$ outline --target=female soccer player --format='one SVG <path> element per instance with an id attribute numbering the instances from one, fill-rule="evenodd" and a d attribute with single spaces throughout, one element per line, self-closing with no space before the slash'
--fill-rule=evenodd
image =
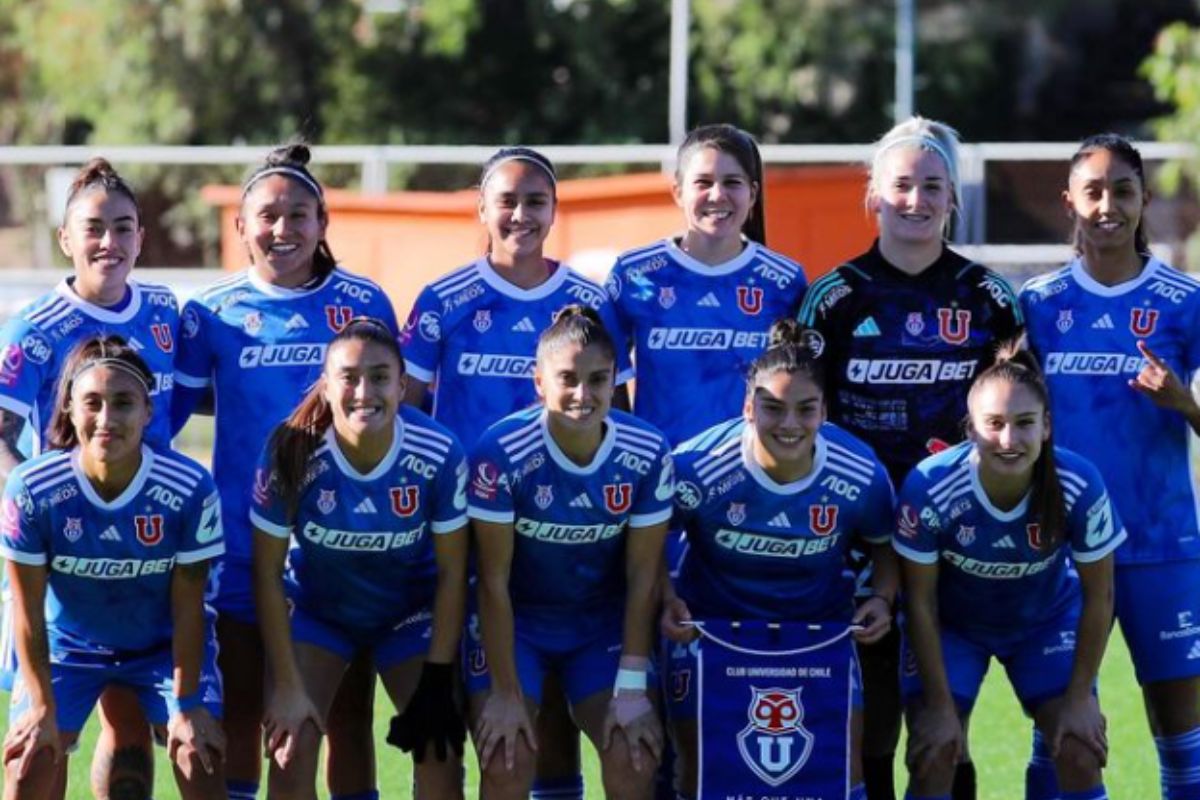
<path id="1" fill-rule="evenodd" d="M 1001 661 L 1026 712 L 1033 717 L 1052 757 L 1064 800 L 1099 800 L 1107 796 L 1100 776 L 1107 757 L 1106 727 L 1093 690 L 1112 620 L 1113 553 L 1126 537 L 1098 472 L 1087 460 L 1053 443 L 1047 391 L 1034 356 L 1012 344 L 1001 351 L 998 362 L 975 379 L 969 397 L 969 441 L 920 462 L 901 490 L 894 547 L 902 558 L 906 603 L 907 640 L 902 678 L 908 711 L 910 798 L 949 798 L 956 762 L 965 740 L 960 715 L 969 714 L 992 656 Z"/>
<path id="2" fill-rule="evenodd" d="M 474 449 L 468 499 L 478 548 L 479 606 L 488 672 L 468 680 L 484 795 L 494 799 L 526 797 L 532 784 L 537 743 L 533 729 L 546 673 L 558 675 L 575 718 L 599 751 L 605 792 L 612 797 L 649 798 L 661 742 L 661 727 L 646 690 L 657 577 L 673 490 L 671 459 L 663 436 L 643 421 L 611 409 L 617 351 L 594 310 L 573 306 L 563 310 L 538 340 L 534 384 L 543 405 L 508 416 L 488 430 Z"/>
<path id="3" fill-rule="evenodd" d="M 76 343 L 98 334 L 117 334 L 134 343 L 155 376 L 150 389 L 157 410 L 144 433 L 149 444 L 166 447 L 170 441 L 170 409 L 179 318 L 177 302 L 169 288 L 136 281 L 130 276 L 145 235 L 134 190 L 104 158 L 93 158 L 79 170 L 71 184 L 58 237 L 59 248 L 72 261 L 73 273 L 47 294 L 34 301 L 0 329 L 0 486 L 19 462 L 44 450 L 55 405 L 56 386 L 65 358 Z M 94 781 L 101 796 L 120 786 L 137 785 L 144 794 L 151 791 L 153 758 L 148 727 L 132 693 L 115 686 L 105 690 L 101 702 L 102 733 L 97 746 Z M 16 668 L 7 608 L 0 656 L 5 666 L 7 687 Z"/>
<path id="4" fill-rule="evenodd" d="M 120 685 L 132 690 L 149 721 L 167 727 L 168 744 L 184 798 L 224 797 L 220 679 L 215 670 L 203 602 L 208 563 L 224 551 L 219 503 L 212 479 L 201 466 L 179 454 L 143 443 L 143 434 L 151 420 L 153 374 L 144 360 L 118 337 L 85 338 L 66 359 L 48 440 L 53 449 L 22 464 L 9 475 L 0 512 L 0 544 L 13 590 L 15 638 L 19 669 L 4 747 L 7 798 L 50 798 L 66 786 L 66 756 L 106 686 Z"/>
<path id="5" fill-rule="evenodd" d="M 812 284 L 797 317 L 811 332 L 811 342 L 827 365 L 829 418 L 875 448 L 896 486 L 921 459 L 962 439 L 961 421 L 966 414 L 966 396 L 973 377 L 990 365 L 996 343 L 1018 333 L 1023 320 L 1014 294 L 1004 278 L 950 250 L 945 241 L 954 213 L 959 209 L 958 134 L 945 124 L 917 117 L 896 126 L 878 141 L 871 162 L 865 205 L 877 219 L 878 237 L 870 249 Z M 894 633 L 873 646 L 861 647 L 865 697 L 864 771 L 870 800 L 894 800 L 892 761 L 900 726 L 898 671 L 899 635 Z M 955 800 L 974 798 L 974 771 L 967 762 L 960 775 Z M 861 552 L 855 555 L 860 577 L 866 578 Z M 859 597 L 870 595 L 864 585 Z"/>
<path id="6" fill-rule="evenodd" d="M 689 545 L 672 592 L 668 587 L 663 614 L 663 633 L 674 642 L 689 642 L 697 631 L 682 624 L 694 618 L 849 623 L 863 625 L 854 638 L 865 643 L 876 641 L 888 631 L 898 586 L 897 562 L 889 544 L 894 512 L 892 488 L 886 472 L 869 447 L 826 421 L 825 378 L 820 363 L 803 342 L 804 334 L 795 321 L 781 320 L 771 328 L 771 344 L 752 364 L 747 379 L 742 416 L 709 429 L 676 450 L 676 522 L 686 533 Z M 669 708 L 677 751 L 678 790 L 683 798 L 696 797 L 698 761 L 695 684 L 682 677 L 695 675 L 695 655 L 686 648 L 675 648 L 669 661 L 670 685 L 685 688 L 672 694 Z M 862 539 L 876 567 L 871 597 L 854 610 L 853 589 L 842 576 L 852 538 Z M 852 797 L 862 797 L 860 759 L 862 723 L 860 706 L 853 711 Z M 782 559 L 770 545 L 788 542 L 811 544 Z"/>
<path id="7" fill-rule="evenodd" d="M 420 407 L 431 384 L 436 386 L 431 413 L 470 449 L 491 424 L 538 401 L 531 378 L 538 335 L 559 309 L 574 302 L 597 309 L 609 328 L 616 322 L 603 290 L 565 265 L 544 257 L 544 244 L 554 220 L 557 188 L 554 166 L 541 153 L 523 146 L 499 149 L 483 166 L 480 182 L 479 217 L 487 232 L 488 246 L 484 256 L 427 286 L 418 297 L 401 337 L 409 376 L 406 402 Z M 533 797 L 557 800 L 582 800 L 583 787 L 579 764 L 578 735 L 558 686 L 552 678 L 539 719 L 542 747 Z M 469 664 L 483 658 L 477 616 L 471 612 L 465 659 Z M 627 353 L 618 357 L 618 386 L 631 375 Z M 618 390 L 616 405 L 627 408 L 623 389 Z"/>
<path id="8" fill-rule="evenodd" d="M 183 313 L 177 365 L 177 402 L 172 414 L 178 427 L 208 390 L 216 397 L 213 474 L 220 491 L 227 527 L 228 552 L 214 572 L 221 664 L 228 701 L 225 725 L 230 744 L 227 771 L 232 800 L 247 800 L 257 793 L 260 765 L 263 651 L 254 607 L 249 512 L 255 465 L 270 434 L 319 375 L 327 343 L 354 317 L 371 316 L 395 328 L 394 314 L 384 292 L 374 283 L 339 268 L 324 237 L 328 219 L 322 187 L 307 169 L 310 153 L 304 145 L 291 145 L 275 150 L 246 178 L 237 226 L 250 261 L 249 269 L 219 281 L 186 305 Z M 370 719 L 373 676 L 362 674 L 348 698 L 356 708 L 340 715 L 335 703 L 333 718 L 348 720 L 344 726 L 330 722 L 331 780 L 334 795 L 371 796 L 374 781 Z"/>
<path id="9" fill-rule="evenodd" d="M 1200 408 L 1188 388 L 1200 359 L 1200 283 L 1151 256 L 1142 219 L 1150 196 L 1139 152 L 1120 136 L 1105 134 L 1087 138 L 1073 157 L 1063 205 L 1074 222 L 1077 258 L 1065 267 L 1030 281 L 1020 294 L 1032 344 L 1042 362 L 1050 389 L 1057 440 L 1095 461 L 1130 532 L 1129 543 L 1117 552 L 1116 611 L 1141 684 L 1152 733 L 1158 746 L 1164 796 L 1170 800 L 1200 796 L 1200 634 L 1200 533 L 1197 500 L 1188 453 L 1189 432 L 1200 430 Z"/>
<path id="10" fill-rule="evenodd" d="M 607 290 L 615 306 L 619 328 L 614 333 L 620 352 L 632 349 L 638 370 L 634 412 L 660 429 L 676 444 L 739 413 L 743 377 L 751 361 L 765 348 L 770 324 L 793 311 L 807 283 L 801 266 L 766 247 L 764 178 L 761 158 L 753 137 L 730 125 L 707 125 L 692 131 L 678 149 L 674 197 L 683 212 L 685 233 L 620 255 L 608 279 Z"/>
<path id="11" fill-rule="evenodd" d="M 403 359 L 392 333 L 381 321 L 353 319 L 329 344 L 321 378 L 272 438 L 258 470 L 251 519 L 256 529 L 255 564 L 259 618 L 271 677 L 264 723 L 268 749 L 274 757 L 269 792 L 273 796 L 314 798 L 321 730 L 344 672 L 357 651 L 368 650 L 397 709 L 409 706 L 400 729 L 414 753 L 417 798 L 461 798 L 461 754 L 465 730 L 454 694 L 453 665 L 463 622 L 466 591 L 466 460 L 455 437 L 414 408 L 399 409 L 404 391 Z"/>

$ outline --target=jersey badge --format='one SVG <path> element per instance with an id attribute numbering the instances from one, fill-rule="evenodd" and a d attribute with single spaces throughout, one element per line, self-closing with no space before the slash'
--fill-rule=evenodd
<path id="1" fill-rule="evenodd" d="M 337 506 L 335 489 L 320 489 L 318 499 L 316 504 L 321 513 L 326 514 L 330 514 Z"/>
<path id="2" fill-rule="evenodd" d="M 481 499 L 489 501 L 496 497 L 500 474 L 496 466 L 488 462 L 480 462 L 477 467 L 475 476 L 472 481 L 471 486 L 473 493 Z"/>
<path id="3" fill-rule="evenodd" d="M 490 309 L 478 309 L 475 313 L 473 324 L 474 329 L 481 334 L 486 332 L 492 327 L 492 318 Z"/>
<path id="4" fill-rule="evenodd" d="M 968 547 L 974 542 L 976 537 L 975 532 L 975 526 L 960 525 L 959 529 L 955 537 L 957 542 L 964 547 Z"/>
<path id="5" fill-rule="evenodd" d="M 905 324 L 905 330 L 914 337 L 919 336 L 924 332 L 925 326 L 925 322 L 923 316 L 920 312 L 910 312 L 907 317 Z"/>
<path id="6" fill-rule="evenodd" d="M 263 322 L 261 313 L 257 311 L 252 311 L 247 313 L 243 319 L 242 325 L 245 332 L 251 335 L 256 335 L 262 328 Z"/>
<path id="7" fill-rule="evenodd" d="M 409 517 L 417 510 L 419 503 L 419 487 L 407 485 L 399 487 L 391 487 L 390 491 L 391 507 L 394 514 L 401 517 Z"/>
<path id="8" fill-rule="evenodd" d="M 1058 318 L 1055 324 L 1059 332 L 1064 334 L 1068 332 L 1073 325 L 1073 314 L 1071 309 L 1060 309 Z"/>
<path id="9" fill-rule="evenodd" d="M 167 353 L 173 352 L 173 338 L 171 328 L 168 324 L 162 323 L 154 323 L 150 325 L 151 333 L 156 344 L 162 352 Z"/>
<path id="10" fill-rule="evenodd" d="M 545 510 L 553 503 L 553 493 L 551 485 L 538 485 L 535 493 L 534 502 L 540 509 Z"/>
<path id="11" fill-rule="evenodd" d="M 809 506 L 809 517 L 810 529 L 816 536 L 827 536 L 836 529 L 839 506 L 835 505 L 827 505 L 815 504 Z"/>
<path id="12" fill-rule="evenodd" d="M 617 484 L 606 484 L 603 490 L 605 505 L 608 511 L 613 514 L 621 514 L 627 512 L 632 504 L 632 483 L 619 483 Z"/>
<path id="13" fill-rule="evenodd" d="M 149 515 L 135 515 L 134 519 L 135 531 L 137 539 L 143 546 L 156 546 L 164 539 L 163 524 L 163 516 L 159 513 Z"/>
<path id="14" fill-rule="evenodd" d="M 971 311 L 963 309 L 939 308 L 938 313 L 939 337 L 948 344 L 960 345 L 968 340 L 970 333 Z"/>
<path id="15" fill-rule="evenodd" d="M 747 713 L 749 722 L 737 737 L 738 748 L 743 761 L 758 777 L 771 786 L 780 786 L 796 774 L 805 764 L 812 753 L 815 737 L 803 725 L 804 710 L 801 701 L 801 688 L 789 689 L 777 688 L 761 689 L 751 686 L 752 694 Z"/>
<path id="16" fill-rule="evenodd" d="M 67 517 L 65 523 L 63 530 L 63 535 L 68 541 L 73 543 L 79 540 L 83 533 L 82 518 L 72 517 Z"/>
<path id="17" fill-rule="evenodd" d="M 726 514 L 729 523 L 735 527 L 740 525 L 746 520 L 746 508 L 745 503 L 736 502 L 738 503 L 731 503 Z"/>
<path id="18" fill-rule="evenodd" d="M 756 316 L 762 311 L 764 294 L 762 288 L 751 286 L 737 286 L 737 303 L 738 307 L 745 315 Z"/>
<path id="19" fill-rule="evenodd" d="M 658 300 L 661 307 L 665 309 L 669 309 L 675 305 L 677 297 L 673 286 L 662 286 L 659 291 Z"/>
<path id="20" fill-rule="evenodd" d="M 1154 333 L 1159 315 L 1158 309 L 1149 308 L 1131 308 L 1130 329 L 1133 335 L 1140 338 L 1148 337 Z"/>
<path id="21" fill-rule="evenodd" d="M 327 325 L 335 334 L 340 332 L 353 318 L 353 309 L 348 306 L 325 305 L 324 309 Z"/>
<path id="22" fill-rule="evenodd" d="M 917 511 L 909 503 L 905 503 L 900 506 L 897 524 L 897 531 L 902 536 L 910 539 L 915 538 L 918 534 L 919 517 Z"/>
<path id="23" fill-rule="evenodd" d="M 188 339 L 193 339 L 198 335 L 200 324 L 198 315 L 195 309 L 189 306 L 185 308 L 182 318 L 182 329 L 184 337 Z"/>
<path id="24" fill-rule="evenodd" d="M 1041 549 L 1043 542 L 1042 530 L 1040 524 L 1036 523 L 1030 523 L 1026 525 L 1028 542 L 1031 548 L 1036 549 Z"/>

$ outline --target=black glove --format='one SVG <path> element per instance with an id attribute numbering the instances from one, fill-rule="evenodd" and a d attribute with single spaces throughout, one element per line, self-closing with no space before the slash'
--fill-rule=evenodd
<path id="1" fill-rule="evenodd" d="M 405 709 L 391 720 L 387 742 L 413 755 L 415 763 L 422 763 L 428 745 L 432 740 L 438 761 L 447 761 L 449 747 L 462 756 L 466 733 L 465 724 L 454 697 L 454 672 L 452 664 L 438 664 L 425 661 L 416 689 Z"/>

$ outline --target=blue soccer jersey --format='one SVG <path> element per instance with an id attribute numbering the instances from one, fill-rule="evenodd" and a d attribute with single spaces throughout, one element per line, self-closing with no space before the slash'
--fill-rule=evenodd
<path id="1" fill-rule="evenodd" d="M 359 473 L 342 455 L 331 427 L 309 461 L 306 478 L 294 516 L 288 513 L 279 497 L 266 452 L 256 477 L 251 519 L 255 527 L 271 535 L 292 539 L 284 583 L 297 607 L 326 622 L 363 632 L 388 628 L 417 611 L 431 609 L 436 586 L 437 573 L 432 536 L 452 532 L 466 526 L 466 460 L 458 442 L 447 430 L 414 408 L 402 407 L 396 420 L 393 444 L 383 460 L 368 474 Z"/>
<path id="2" fill-rule="evenodd" d="M 740 254 L 726 263 L 711 266 L 695 260 L 670 239 L 620 255 L 606 285 L 615 307 L 620 328 L 619 344 L 633 351 L 636 370 L 635 412 L 663 431 L 675 445 L 739 413 L 745 397 L 745 378 L 750 364 L 766 347 L 771 323 L 792 313 L 807 284 L 801 265 L 754 242 L 748 242 Z"/>
<path id="3" fill-rule="evenodd" d="M 78 341 L 98 335 L 120 335 L 139 353 L 154 374 L 155 384 L 150 388 L 156 412 L 144 433 L 147 443 L 166 448 L 171 441 L 169 412 L 174 378 L 174 364 L 179 312 L 176 299 L 168 287 L 129 281 L 126 302 L 116 311 L 81 300 L 65 278 L 51 291 L 28 306 L 0 329 L 0 407 L 29 421 L 22 438 L 21 449 L 27 456 L 41 453 L 55 406 L 58 377 L 67 356 Z"/>
<path id="4" fill-rule="evenodd" d="M 1060 546 L 1051 551 L 1040 549 L 1044 538 L 1040 525 L 1030 517 L 1028 496 L 1010 511 L 999 510 L 989 500 L 980 482 L 975 445 L 967 441 L 919 463 L 901 489 L 893 546 L 900 556 L 920 564 L 938 565 L 938 606 L 941 625 L 999 644 L 1018 641 L 1033 628 L 1058 617 L 1081 599 L 1078 576 L 1073 573 L 1067 556 L 1079 563 L 1095 562 L 1116 550 L 1127 537 L 1096 467 L 1072 451 L 1056 446 L 1055 456 L 1066 509 L 1066 523 Z"/>
<path id="5" fill-rule="evenodd" d="M 694 616 L 730 619 L 801 620 L 808 622 L 849 621 L 853 610 L 853 583 L 845 573 L 846 554 L 854 541 L 878 544 L 889 542 L 894 518 L 893 489 L 885 470 L 868 446 L 832 424 L 823 425 L 816 439 L 813 468 L 806 478 L 782 485 L 766 474 L 753 455 L 753 428 L 736 418 L 708 430 L 676 449 L 676 525 L 686 531 L 688 544 L 675 588 Z"/>
<path id="6" fill-rule="evenodd" d="M 327 344 L 353 317 L 376 317 L 395 331 L 396 321 L 389 301 L 380 286 L 337 268 L 316 286 L 290 289 L 270 285 L 248 270 L 220 281 L 186 304 L 182 318 L 176 378 L 182 388 L 213 390 L 216 404 L 213 475 L 221 494 L 225 518 L 229 560 L 248 564 L 251 560 L 249 513 L 255 468 L 263 448 L 273 429 L 286 418 L 320 374 Z"/>
<path id="7" fill-rule="evenodd" d="M 997 342 L 1017 335 L 1023 322 L 1016 297 L 1005 278 L 945 248 L 940 258 L 918 275 L 906 274 L 882 257 L 876 242 L 872 249 L 812 283 L 797 314 L 801 324 L 815 332 L 813 339 L 827 364 L 826 395 L 830 419 L 874 447 L 898 486 L 917 463 L 930 454 L 961 441 L 967 394 L 975 376 L 993 362 Z"/>
<path id="8" fill-rule="evenodd" d="M 544 630 L 569 632 L 585 638 L 592 630 L 610 626 L 613 617 L 621 617 L 625 592 L 625 540 L 628 528 L 646 527 L 667 521 L 671 513 L 673 474 L 671 457 L 662 435 L 640 419 L 615 410 L 606 418 L 602 444 L 590 464 L 582 466 L 571 461 L 555 443 L 548 430 L 544 409 L 536 407 L 508 416 L 489 429 L 473 451 L 468 496 L 470 517 L 483 521 L 514 524 L 516 534 L 509 582 L 514 614 L 519 626 L 529 622 Z"/>
<path id="9" fill-rule="evenodd" d="M 100 498 L 80 469 L 78 451 L 52 451 L 23 463 L 9 476 L 0 513 L 0 555 L 20 564 L 48 567 L 46 618 L 52 661 L 70 658 L 72 653 L 104 655 L 124 651 L 141 652 L 169 643 L 172 635 L 171 576 L 174 565 L 197 563 L 218 557 L 224 550 L 220 506 L 212 478 L 202 466 L 178 453 L 142 446 L 142 463 L 128 487 L 110 502 Z"/>
<path id="10" fill-rule="evenodd" d="M 1080 260 L 1031 281 L 1021 291 L 1031 344 L 1037 353 L 1049 386 L 1055 435 L 1057 442 L 1078 452 L 1096 464 L 1131 535 L 1129 543 L 1117 552 L 1118 563 L 1151 563 L 1200 558 L 1200 504 L 1195 487 L 1196 475 L 1188 455 L 1189 425 L 1180 413 L 1163 409 L 1128 385 L 1146 363 L 1135 345 L 1141 339 L 1189 385 L 1200 360 L 1200 282 L 1151 258 L 1137 278 L 1115 286 L 1104 286 L 1089 276 Z"/>
<path id="11" fill-rule="evenodd" d="M 491 424 L 538 401 L 532 380 L 538 336 L 551 324 L 554 314 L 566 305 L 580 304 L 596 309 L 610 332 L 616 339 L 616 322 L 603 290 L 564 265 L 557 265 L 545 283 L 530 289 L 517 288 L 498 273 L 484 257 L 430 284 L 419 295 L 401 335 L 408 372 L 423 382 L 434 384 L 433 417 L 452 430 L 469 450 Z M 617 384 L 627 381 L 631 374 L 626 353 L 618 353 Z"/>

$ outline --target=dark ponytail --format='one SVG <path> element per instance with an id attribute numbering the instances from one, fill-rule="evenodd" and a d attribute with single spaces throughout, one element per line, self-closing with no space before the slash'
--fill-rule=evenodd
<path id="1" fill-rule="evenodd" d="M 318 213 L 321 220 L 327 221 L 328 217 L 323 188 L 307 167 L 311 159 L 311 152 L 307 144 L 299 141 L 275 148 L 269 153 L 262 164 L 254 168 L 246 177 L 242 186 L 242 198 L 243 204 L 248 193 L 259 180 L 270 175 L 283 175 L 313 194 L 318 202 Z M 337 266 L 337 262 L 326 239 L 322 238 L 317 244 L 312 261 L 312 282 L 318 282 L 328 276 Z"/>
<path id="2" fill-rule="evenodd" d="M 814 345 L 813 332 L 792 319 L 782 318 L 773 323 L 768 334 L 768 347 L 751 365 L 747 374 L 747 396 L 752 395 L 760 378 L 779 372 L 805 375 L 824 393 L 826 383 L 824 366 L 819 357 L 821 348 Z"/>
<path id="3" fill-rule="evenodd" d="M 1066 535 L 1066 512 L 1065 501 L 1057 469 L 1053 438 L 1051 429 L 1033 469 L 1029 509 L 1030 514 L 1039 524 L 1041 532 L 1041 552 L 1053 551 Z M 967 400 L 989 382 L 1000 381 L 1027 387 L 1048 412 L 1049 406 L 1049 394 L 1036 357 L 1027 346 L 1025 336 L 999 344 L 994 365 L 979 374 L 972 384 Z"/>
<path id="4" fill-rule="evenodd" d="M 359 317 L 348 322 L 330 342 L 326 350 L 321 379 L 317 380 L 286 420 L 275 428 L 267 444 L 275 492 L 283 502 L 289 519 L 294 519 L 300 500 L 307 486 L 308 463 L 333 421 L 333 411 L 325 397 L 325 367 L 334 346 L 343 341 L 356 340 L 378 344 L 389 350 L 396 359 L 400 373 L 404 374 L 404 361 L 398 342 L 384 323 L 373 318 Z"/>
<path id="5" fill-rule="evenodd" d="M 540 364 L 548 353 L 561 347 L 566 344 L 577 344 L 581 349 L 594 345 L 599 346 L 608 359 L 616 363 L 616 348 L 612 338 L 606 329 L 597 311 L 589 306 L 574 304 L 563 307 L 555 314 L 552 324 L 540 334 L 536 350 L 536 360 Z"/>
<path id="6" fill-rule="evenodd" d="M 759 148 L 751 135 L 734 126 L 727 124 L 715 124 L 698 127 L 689 133 L 677 151 L 676 181 L 681 182 L 688 161 L 695 152 L 704 148 L 712 148 L 730 155 L 734 158 L 757 188 L 755 202 L 742 227 L 742 232 L 747 238 L 766 246 L 765 193 L 764 169 Z"/>

